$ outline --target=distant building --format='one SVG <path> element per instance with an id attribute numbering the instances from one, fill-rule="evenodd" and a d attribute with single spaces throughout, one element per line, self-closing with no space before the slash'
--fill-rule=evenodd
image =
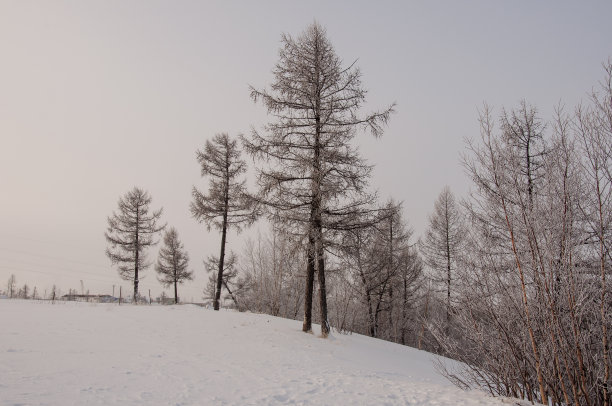
<path id="1" fill-rule="evenodd" d="M 61 297 L 61 300 L 68 301 L 91 302 L 106 303 L 110 303 L 117 302 L 119 298 L 116 298 L 110 295 L 102 295 L 80 294 L 66 294 Z"/>

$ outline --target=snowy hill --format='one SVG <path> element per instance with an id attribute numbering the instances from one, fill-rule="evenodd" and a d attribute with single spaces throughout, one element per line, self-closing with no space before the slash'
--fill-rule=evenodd
<path id="1" fill-rule="evenodd" d="M 77 303 L 50 303 L 14 300 L 0 300 L 0 405 L 265 405 L 500 405 L 503 401 L 490 398 L 480 392 L 461 392 L 436 373 L 428 353 L 359 335 L 334 335 L 326 340 L 300 331 L 302 323 L 268 316 L 225 311 L 217 312 L 193 306 L 143 306 Z"/>

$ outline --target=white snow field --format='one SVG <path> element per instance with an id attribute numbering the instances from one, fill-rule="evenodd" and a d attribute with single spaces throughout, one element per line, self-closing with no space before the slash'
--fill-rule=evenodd
<path id="1" fill-rule="evenodd" d="M 194 306 L 161 306 L 101 304 L 0 300 L 0 405 L 13 405 L 319 405 L 500 405 L 504 400 L 491 398 L 479 391 L 464 392 L 454 387 L 435 372 L 429 353 L 359 335 L 335 334 L 327 339 L 301 332 L 301 322 L 263 315 L 228 311 L 217 312 Z"/>

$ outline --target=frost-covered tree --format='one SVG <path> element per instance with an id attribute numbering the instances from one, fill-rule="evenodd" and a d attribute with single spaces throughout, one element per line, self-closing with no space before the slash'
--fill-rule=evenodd
<path id="1" fill-rule="evenodd" d="M 383 218 L 376 226 L 378 233 L 374 254 L 379 260 L 382 266 L 382 273 L 390 279 L 384 297 L 387 316 L 385 329 L 386 333 L 384 337 L 392 341 L 405 343 L 407 334 L 408 312 L 413 305 L 415 292 L 420 286 L 421 266 L 417 255 L 410 242 L 413 232 L 402 216 L 402 204 L 396 204 L 392 199 L 384 205 Z"/>
<path id="2" fill-rule="evenodd" d="M 307 241 L 306 287 L 303 331 L 311 331 L 312 313 L 312 298 L 315 270 L 318 276 L 320 320 L 323 337 L 329 333 L 325 276 L 326 229 L 348 228 L 359 210 L 373 203 L 373 197 L 364 193 L 371 168 L 361 157 L 352 142 L 358 128 L 367 128 L 376 136 L 381 136 L 394 106 L 362 117 L 357 115 L 365 101 L 366 93 L 361 84 L 361 73 L 354 63 L 345 66 L 336 53 L 323 27 L 315 22 L 296 38 L 283 34 L 278 62 L 273 71 L 273 81 L 269 90 L 251 88 L 251 96 L 255 102 L 261 101 L 274 119 L 260 132 L 253 129 L 250 137 L 243 139 L 246 151 L 263 164 L 258 170 L 258 201 L 266 207 L 270 216 L 284 222 L 287 227 L 293 229 Z"/>
<path id="3" fill-rule="evenodd" d="M 526 148 L 519 148 L 508 133 L 504 119 L 497 127 L 487 106 L 480 114 L 481 140 L 469 142 L 465 166 L 475 186 L 465 208 L 469 225 L 462 257 L 460 287 L 453 312 L 450 334 L 434 325 L 429 329 L 438 341 L 444 354 L 461 361 L 466 367 L 461 375 L 449 374 L 452 379 L 463 387 L 479 386 L 499 395 L 525 398 L 533 402 L 556 405 L 610 405 L 610 389 L 609 333 L 612 328 L 610 289 L 609 280 L 612 268 L 612 258 L 609 251 L 612 232 L 612 65 L 608 64 L 603 88 L 594 92 L 590 101 L 578 107 L 573 116 L 558 108 L 542 144 L 546 153 L 539 156 L 530 180 L 528 173 Z"/>
<path id="4" fill-rule="evenodd" d="M 204 194 L 194 187 L 192 191 L 193 200 L 190 206 L 192 215 L 198 222 L 205 223 L 209 229 L 213 226 L 221 231 L 221 244 L 217 272 L 217 280 L 213 304 L 214 310 L 219 310 L 219 305 L 223 280 L 226 240 L 227 232 L 230 227 L 240 231 L 243 225 L 250 224 L 255 220 L 256 216 L 251 199 L 248 197 L 243 176 L 247 168 L 245 161 L 241 157 L 241 152 L 236 140 L 231 138 L 227 133 L 216 134 L 212 141 L 207 139 L 204 151 L 197 151 L 197 159 L 201 167 L 201 176 L 209 176 L 209 186 L 208 193 Z"/>
<path id="5" fill-rule="evenodd" d="M 137 187 L 133 188 L 118 200 L 118 211 L 113 213 L 108 219 L 108 226 L 105 236 L 109 244 L 106 253 L 113 265 L 118 264 L 118 271 L 121 278 L 133 282 L 134 292 L 134 303 L 137 303 L 140 272 L 149 267 L 150 263 L 146 262 L 146 249 L 156 244 L 155 236 L 164 229 L 166 225 L 157 225 L 163 210 L 151 211 L 150 206 L 152 199 L 148 192 Z"/>
<path id="6" fill-rule="evenodd" d="M 304 263 L 304 253 L 303 244 L 293 238 L 290 232 L 283 228 L 281 224 L 272 224 L 268 233 L 263 234 L 259 233 L 255 240 L 248 240 L 241 257 L 240 303 L 243 308 L 254 312 L 289 318 L 297 319 L 302 308 L 304 297 L 304 268 L 299 265 Z"/>
<path id="7" fill-rule="evenodd" d="M 597 296 L 597 310 L 600 328 L 600 347 L 598 358 L 603 361 L 595 367 L 593 373 L 597 376 L 601 403 L 607 406 L 612 405 L 612 381 L 610 351 L 610 336 L 612 329 L 612 286 L 609 281 L 612 276 L 612 111 L 612 59 L 604 65 L 606 75 L 601 84 L 601 88 L 592 92 L 589 105 L 579 107 L 576 113 L 575 128 L 583 156 L 582 165 L 586 175 L 584 185 L 586 193 L 579 205 L 587 232 L 591 261 L 596 264 L 593 268 L 593 275 L 597 275 L 598 285 L 597 289 L 593 289 L 593 294 Z"/>
<path id="8" fill-rule="evenodd" d="M 178 284 L 182 284 L 187 280 L 193 280 L 193 272 L 187 269 L 189 262 L 189 255 L 184 249 L 183 245 L 179 239 L 177 230 L 173 227 L 164 232 L 163 241 L 163 247 L 159 250 L 157 264 L 156 262 L 155 269 L 158 274 L 158 281 L 165 287 L 174 286 L 174 296 L 175 304 L 179 302 L 177 290 Z"/>
<path id="9" fill-rule="evenodd" d="M 524 186 L 527 191 L 529 204 L 533 204 L 533 196 L 536 188 L 536 184 L 542 176 L 543 163 L 546 152 L 544 140 L 544 133 L 546 126 L 539 116 L 536 108 L 530 105 L 523 99 L 518 108 L 510 111 L 502 110 L 500 127 L 503 133 L 504 140 L 508 147 L 514 150 L 517 158 L 516 163 L 522 176 Z"/>
<path id="10" fill-rule="evenodd" d="M 449 187 L 445 187 L 436 200 L 433 213 L 429 217 L 429 226 L 420 245 L 421 251 L 430 270 L 430 277 L 437 286 L 444 286 L 446 301 L 446 321 L 450 320 L 452 287 L 459 252 L 465 231 L 460 210 Z"/>
<path id="11" fill-rule="evenodd" d="M 360 317 L 365 323 L 353 326 L 358 331 L 376 337 L 403 343 L 407 342 L 409 314 L 414 300 L 415 291 L 421 286 L 419 282 L 421 270 L 420 262 L 410 243 L 412 231 L 402 217 L 400 204 L 389 201 L 380 212 L 378 221 L 368 227 L 351 230 L 344 233 L 340 251 L 341 267 L 347 271 L 344 276 L 361 307 Z"/>

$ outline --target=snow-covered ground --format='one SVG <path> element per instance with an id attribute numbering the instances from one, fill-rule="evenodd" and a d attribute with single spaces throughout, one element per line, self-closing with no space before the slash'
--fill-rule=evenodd
<path id="1" fill-rule="evenodd" d="M 464 392 L 454 387 L 435 372 L 429 353 L 359 335 L 334 335 L 327 339 L 300 332 L 302 323 L 263 315 L 224 311 L 218 312 L 193 306 L 144 306 L 101 304 L 0 300 L 0 404 L 6 405 L 282 405 L 499 405 L 503 402 L 476 391 Z"/>

